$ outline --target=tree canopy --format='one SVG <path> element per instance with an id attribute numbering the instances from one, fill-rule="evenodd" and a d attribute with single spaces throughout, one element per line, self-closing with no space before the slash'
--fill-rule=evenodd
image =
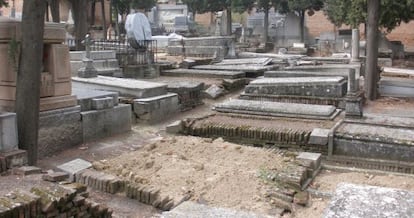
<path id="1" fill-rule="evenodd" d="M 8 1 L 6 0 L 0 0 L 0 7 L 7 7 L 8 5 Z"/>
<path id="2" fill-rule="evenodd" d="M 128 14 L 131 8 L 134 9 L 139 9 L 150 10 L 156 4 L 156 0 L 112 0 L 112 6 L 117 9 L 118 13 L 123 14 Z"/>
<path id="3" fill-rule="evenodd" d="M 293 12 L 297 14 L 298 15 L 300 19 L 300 23 L 301 41 L 303 42 L 305 37 L 304 34 L 305 22 L 304 24 L 305 13 L 306 11 L 310 17 L 314 14 L 314 11 L 318 11 L 322 9 L 324 6 L 324 0 L 283 0 L 281 4 L 286 6 L 287 4 L 287 7 L 281 7 L 279 11 L 283 13 L 289 12 Z"/>
<path id="4" fill-rule="evenodd" d="M 325 0 L 324 13 L 333 24 L 337 26 L 345 25 L 349 25 L 353 27 L 357 27 L 361 24 L 366 23 L 367 17 L 367 4 L 366 0 Z M 403 22 L 408 22 L 414 18 L 414 0 L 380 0 L 379 27 L 384 29 L 388 31 L 388 32 L 392 30 Z"/>

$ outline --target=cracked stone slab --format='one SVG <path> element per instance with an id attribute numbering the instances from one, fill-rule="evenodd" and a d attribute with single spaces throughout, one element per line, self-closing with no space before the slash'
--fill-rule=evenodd
<path id="1" fill-rule="evenodd" d="M 269 218 L 272 216 L 263 215 L 245 211 L 240 211 L 232 209 L 224 208 L 213 207 L 209 206 L 188 201 L 186 201 L 176 207 L 172 210 L 168 212 L 164 212 L 161 217 L 166 218 L 192 218 L 196 217 L 211 218 Z"/>
<path id="2" fill-rule="evenodd" d="M 414 217 L 414 192 L 390 188 L 360 185 L 345 183 L 339 183 L 332 200 L 324 212 L 323 218 L 372 218 L 376 217 L 399 218 L 407 218 Z"/>

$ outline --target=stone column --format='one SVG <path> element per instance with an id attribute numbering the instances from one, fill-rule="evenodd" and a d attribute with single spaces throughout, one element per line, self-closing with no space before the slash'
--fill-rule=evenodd
<path id="1" fill-rule="evenodd" d="M 356 92 L 357 94 L 358 89 L 358 85 L 356 79 L 355 73 L 355 69 L 350 69 L 348 73 L 348 86 L 347 95 L 355 95 Z"/>
<path id="2" fill-rule="evenodd" d="M 360 56 L 359 51 L 359 43 L 360 39 L 359 34 L 359 29 L 352 29 L 352 50 L 351 52 L 352 60 L 350 61 L 355 62 L 359 62 L 360 60 L 359 61 Z"/>
<path id="3" fill-rule="evenodd" d="M 355 71 L 356 70 L 352 69 L 349 71 L 348 78 L 348 86 L 347 95 L 345 99 L 345 117 L 348 118 L 362 118 L 363 114 L 363 99 L 358 94 L 358 85 L 357 81 L 355 77 Z"/>

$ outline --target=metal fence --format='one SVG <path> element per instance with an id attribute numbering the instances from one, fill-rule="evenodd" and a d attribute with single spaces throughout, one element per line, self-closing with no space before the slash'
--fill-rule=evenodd
<path id="1" fill-rule="evenodd" d="M 91 46 L 91 51 L 111 50 L 115 50 L 121 64 L 151 64 L 157 62 L 157 40 L 150 40 L 130 41 L 130 42 L 126 39 L 118 39 L 114 40 L 99 39 L 94 41 L 94 42 Z M 82 43 L 75 39 L 70 39 L 65 43 L 71 48 L 75 47 L 76 43 Z M 127 60 L 127 63 L 124 62 Z"/>

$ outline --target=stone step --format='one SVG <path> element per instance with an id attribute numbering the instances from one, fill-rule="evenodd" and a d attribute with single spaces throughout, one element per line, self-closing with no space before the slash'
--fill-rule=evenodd
<path id="1" fill-rule="evenodd" d="M 252 212 L 236 210 L 227 208 L 222 208 L 209 206 L 189 201 L 186 201 L 176 207 L 172 210 L 167 212 L 162 213 L 161 217 L 166 218 L 174 218 L 178 217 L 183 218 L 192 218 L 196 217 L 211 218 L 269 218 L 274 216 L 270 216 L 258 214 Z"/>
<path id="2" fill-rule="evenodd" d="M 311 105 L 307 104 L 285 103 L 276 102 L 256 101 L 237 99 L 232 99 L 225 102 L 214 106 L 214 110 L 219 112 L 228 113 L 245 114 L 267 116 L 286 117 L 290 117 L 314 119 L 327 119 L 332 120 L 339 114 L 340 110 L 337 110 L 336 107 L 328 105 Z"/>
<path id="3" fill-rule="evenodd" d="M 280 95 L 307 96 L 334 97 L 340 98 L 346 95 L 347 89 L 347 82 L 344 77 L 287 77 L 285 78 L 264 78 L 255 80 L 250 83 L 245 89 L 245 93 L 250 94 Z"/>
<path id="4" fill-rule="evenodd" d="M 158 83 L 138 80 L 101 76 L 97 76 L 99 77 L 88 78 L 72 77 L 73 87 L 78 88 L 82 88 L 98 90 L 111 91 L 119 92 L 121 96 L 125 96 L 139 98 L 147 98 L 167 94 L 167 85 L 162 83 Z"/>
<path id="5" fill-rule="evenodd" d="M 219 78 L 232 79 L 241 78 L 245 77 L 246 73 L 237 71 L 217 70 L 208 70 L 188 69 L 176 69 L 172 70 L 165 70 L 161 72 L 161 75 L 166 76 L 179 76 L 188 77 Z"/>

